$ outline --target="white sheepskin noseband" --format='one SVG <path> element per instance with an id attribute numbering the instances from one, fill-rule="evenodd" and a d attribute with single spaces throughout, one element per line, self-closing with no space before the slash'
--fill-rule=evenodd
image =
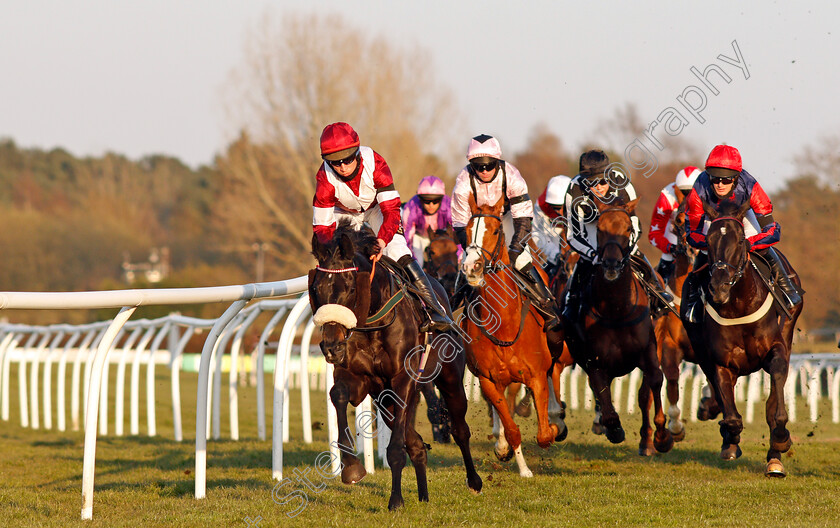
<path id="1" fill-rule="evenodd" d="M 339 304 L 327 304 L 320 307 L 314 315 L 313 319 L 315 323 L 319 328 L 328 323 L 336 323 L 341 325 L 348 329 L 356 328 L 357 323 L 357 319 L 353 311 L 347 307 Z"/>

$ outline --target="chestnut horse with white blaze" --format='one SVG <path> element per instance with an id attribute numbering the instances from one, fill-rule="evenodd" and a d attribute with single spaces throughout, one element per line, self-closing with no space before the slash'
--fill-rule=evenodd
<path id="1" fill-rule="evenodd" d="M 532 392 L 538 420 L 537 442 L 540 447 L 547 448 L 556 440 L 562 440 L 567 431 L 565 425 L 557 417 L 550 422 L 548 412 L 548 376 L 557 377 L 559 389 L 559 374 L 553 374 L 555 361 L 550 352 L 543 329 L 543 319 L 521 290 L 515 270 L 511 269 L 502 226 L 503 198 L 493 205 L 477 206 L 471 195 L 470 206 L 473 213 L 465 230 L 469 242 L 461 267 L 469 284 L 475 288 L 475 294 L 466 304 L 465 315 L 459 323 L 469 338 L 466 346 L 468 366 L 479 379 L 482 391 L 500 417 L 502 430 L 495 448 L 496 457 L 505 462 L 515 454 L 521 477 L 533 477 L 522 455 L 520 429 L 513 420 L 504 394 L 507 387 L 515 383 L 524 383 Z M 554 394 L 559 402 L 560 398 L 558 389 Z"/>

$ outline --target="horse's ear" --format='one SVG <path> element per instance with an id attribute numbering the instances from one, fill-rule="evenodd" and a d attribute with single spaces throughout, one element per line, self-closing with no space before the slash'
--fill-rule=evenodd
<path id="1" fill-rule="evenodd" d="M 452 238 L 456 237 L 455 236 L 455 234 L 454 227 L 450 224 L 446 226 L 445 230 L 448 236 Z"/>
<path id="2" fill-rule="evenodd" d="M 636 199 L 630 201 L 629 203 L 625 204 L 625 208 L 628 213 L 633 213 L 638 203 L 639 199 L 640 198 L 636 198 Z"/>
<path id="3" fill-rule="evenodd" d="M 352 260 L 355 256 L 355 252 L 352 239 L 350 237 L 347 233 L 342 233 L 339 238 L 339 248 L 341 257 L 348 260 Z"/>
<path id="4" fill-rule="evenodd" d="M 356 304 L 353 310 L 356 317 L 358 326 L 363 326 L 367 320 L 371 302 L 371 291 L 370 272 L 363 271 L 357 273 L 356 280 Z"/>
<path id="5" fill-rule="evenodd" d="M 312 241 L 312 253 L 318 262 L 322 262 L 326 260 L 327 257 L 325 245 L 321 244 L 316 234 L 313 234 Z"/>
<path id="6" fill-rule="evenodd" d="M 703 208 L 704 212 L 709 219 L 712 220 L 716 219 L 719 215 L 718 211 L 714 209 L 714 208 L 704 201 L 702 201 Z"/>
<path id="7" fill-rule="evenodd" d="M 476 199 L 472 192 L 470 193 L 468 198 L 468 202 L 470 210 L 473 214 L 474 213 L 478 210 Z"/>
<path id="8" fill-rule="evenodd" d="M 427 226 L 427 237 L 431 240 L 433 237 L 434 239 L 434 230 L 430 227 L 432 226 Z"/>
<path id="9" fill-rule="evenodd" d="M 674 186 L 674 192 L 677 202 L 677 203 L 681 203 L 685 197 L 685 193 L 680 189 L 678 187 Z"/>
<path id="10" fill-rule="evenodd" d="M 748 200 L 747 200 L 739 207 L 734 216 L 740 220 L 742 220 L 743 219 L 747 212 L 751 207 L 750 201 Z"/>
<path id="11" fill-rule="evenodd" d="M 499 216 L 501 216 L 501 212 L 503 211 L 504 207 L 504 202 L 506 198 L 506 196 L 502 195 L 497 202 L 493 207 L 494 212 Z"/>

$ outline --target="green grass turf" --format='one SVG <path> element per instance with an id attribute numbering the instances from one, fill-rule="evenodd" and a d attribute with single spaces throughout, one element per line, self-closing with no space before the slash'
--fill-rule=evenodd
<path id="1" fill-rule="evenodd" d="M 314 443 L 304 444 L 300 427 L 299 394 L 292 390 L 291 442 L 286 445 L 284 476 L 311 468 L 311 482 L 326 485 L 318 494 L 299 484 L 283 488 L 283 495 L 296 489 L 307 496 L 307 505 L 296 517 L 288 517 L 299 501 L 281 505 L 272 500 L 271 441 L 257 441 L 255 388 L 240 389 L 240 441 L 230 441 L 226 404 L 222 412 L 222 441 L 208 441 L 207 498 L 194 500 L 195 374 L 182 374 L 184 442 L 173 442 L 168 372 L 158 372 L 158 437 L 114 437 L 112 422 L 109 436 L 98 438 L 93 521 L 80 521 L 83 433 L 22 429 L 18 415 L 16 373 L 13 366 L 11 421 L 0 424 L 0 526 L 249 526 L 245 518 L 258 519 L 257 526 L 578 526 L 838 526 L 840 520 L 840 424 L 830 423 L 830 403 L 824 399 L 819 423 L 810 424 L 804 400 L 798 399 L 798 422 L 790 424 L 795 446 L 784 458 L 788 478 L 771 480 L 763 475 L 768 433 L 761 410 L 756 408 L 759 421 L 746 425 L 742 436 L 743 458 L 729 463 L 718 459 L 720 439 L 716 422 L 687 422 L 688 436 L 669 453 L 646 458 L 637 456 L 639 413 L 621 415 L 628 439 L 617 446 L 590 432 L 591 410 L 568 411 L 569 437 L 545 451 L 535 445 L 536 417 L 517 418 L 523 433 L 525 455 L 535 478 L 520 479 L 514 462 L 498 462 L 493 454 L 485 404 L 471 403 L 468 421 L 473 431 L 472 452 L 485 487 L 480 496 L 469 493 L 459 452 L 454 445 L 433 444 L 429 457 L 430 503 L 418 503 L 413 469 L 409 462 L 403 474 L 405 509 L 389 513 L 390 471 L 380 468 L 353 487 L 318 477 L 313 466 L 318 455 L 327 449 L 325 394 L 313 391 Z M 431 443 L 431 433 L 423 407 L 418 414 L 418 431 Z M 267 391 L 267 431 L 271 434 L 271 389 Z M 141 409 L 141 433 L 145 435 L 145 403 Z"/>

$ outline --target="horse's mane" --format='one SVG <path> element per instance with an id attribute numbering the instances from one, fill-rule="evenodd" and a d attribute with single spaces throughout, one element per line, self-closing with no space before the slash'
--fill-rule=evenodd
<path id="1" fill-rule="evenodd" d="M 331 260 L 335 258 L 339 252 L 342 239 L 346 237 L 351 241 L 354 251 L 363 255 L 368 258 L 374 253 L 377 246 L 377 236 L 367 224 L 362 225 L 359 229 L 348 219 L 342 219 L 338 224 L 331 240 L 325 244 L 320 243 L 316 236 L 313 236 L 312 245 L 312 253 L 314 257 L 320 261 Z"/>

